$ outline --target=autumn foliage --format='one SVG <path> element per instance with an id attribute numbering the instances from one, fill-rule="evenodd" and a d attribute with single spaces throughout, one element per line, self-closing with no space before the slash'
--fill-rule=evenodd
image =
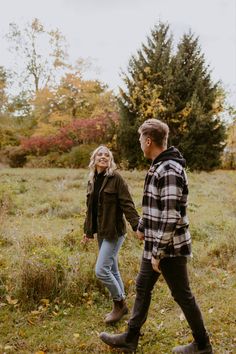
<path id="1" fill-rule="evenodd" d="M 115 128 L 118 122 L 118 116 L 116 113 L 99 116 L 95 118 L 79 119 L 75 119 L 69 124 L 61 128 L 57 134 L 48 136 L 36 136 L 22 139 L 21 146 L 27 154 L 40 155 L 44 155 L 50 152 L 65 152 L 69 151 L 72 147 L 77 146 L 82 144 L 95 143 L 102 143 L 107 142 L 111 140 L 115 132 Z"/>

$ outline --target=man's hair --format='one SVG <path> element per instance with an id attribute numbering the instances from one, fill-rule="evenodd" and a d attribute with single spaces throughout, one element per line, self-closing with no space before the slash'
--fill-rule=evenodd
<path id="1" fill-rule="evenodd" d="M 151 140 L 159 147 L 166 147 L 169 133 L 169 128 L 167 124 L 157 119 L 154 118 L 146 120 L 139 128 L 137 133 L 141 134 L 146 137 L 150 137 Z"/>

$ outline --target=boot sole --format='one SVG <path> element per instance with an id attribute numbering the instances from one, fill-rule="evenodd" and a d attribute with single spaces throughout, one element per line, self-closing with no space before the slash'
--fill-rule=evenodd
<path id="1" fill-rule="evenodd" d="M 115 349 L 119 352 L 122 353 L 128 353 L 133 354 L 131 353 L 136 353 L 136 350 L 132 350 L 127 348 L 116 348 L 114 346 L 114 350 Z"/>

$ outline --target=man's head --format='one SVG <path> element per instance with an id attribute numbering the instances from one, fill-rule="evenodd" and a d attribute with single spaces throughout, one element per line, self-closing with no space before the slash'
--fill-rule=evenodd
<path id="1" fill-rule="evenodd" d="M 169 129 L 168 125 L 161 121 L 157 119 L 148 119 L 139 127 L 138 132 L 140 135 L 139 141 L 140 141 L 141 148 L 143 152 L 145 157 L 153 159 L 154 158 L 163 151 L 167 148 L 167 141 L 168 139 Z"/>

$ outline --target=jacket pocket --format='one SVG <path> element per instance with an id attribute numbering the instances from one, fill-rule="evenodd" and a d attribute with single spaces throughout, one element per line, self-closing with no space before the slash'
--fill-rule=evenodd
<path id="1" fill-rule="evenodd" d="M 107 204 L 114 204 L 112 203 L 116 204 L 117 198 L 117 193 L 112 190 L 104 190 L 103 196 L 104 200 L 104 203 Z"/>

